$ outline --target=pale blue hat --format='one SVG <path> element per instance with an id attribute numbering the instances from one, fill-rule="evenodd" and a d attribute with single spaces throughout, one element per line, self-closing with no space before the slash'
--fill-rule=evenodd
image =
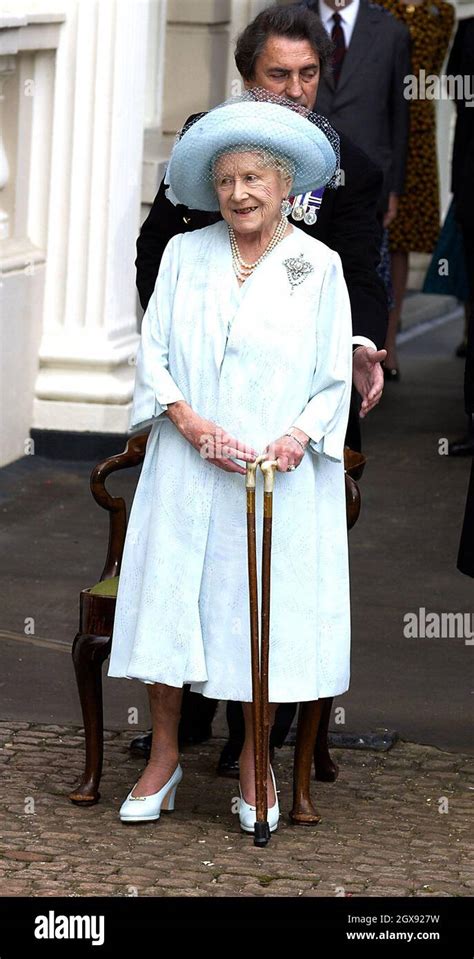
<path id="1" fill-rule="evenodd" d="M 227 102 L 194 121 L 183 133 L 173 149 L 166 176 L 175 200 L 189 208 L 204 211 L 217 211 L 219 207 L 212 176 L 213 161 L 218 155 L 236 148 L 241 152 L 245 149 L 265 149 L 289 160 L 294 173 L 291 191 L 293 195 L 308 193 L 328 184 L 338 172 L 338 137 L 328 122 L 307 110 L 302 110 L 292 103 L 290 109 L 281 101 L 264 102 L 248 94 L 241 98 Z"/>

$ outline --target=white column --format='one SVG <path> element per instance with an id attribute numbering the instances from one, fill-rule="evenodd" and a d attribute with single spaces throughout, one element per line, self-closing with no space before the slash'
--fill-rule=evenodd
<path id="1" fill-rule="evenodd" d="M 57 59 L 43 329 L 32 426 L 42 429 L 119 432 L 126 431 L 134 378 L 134 358 L 139 340 L 136 327 L 135 244 L 139 228 L 149 0 L 92 0 L 68 4 L 67 20 Z"/>
<path id="2" fill-rule="evenodd" d="M 167 0 L 150 0 L 148 35 L 146 97 L 145 127 L 161 130 L 162 116 L 164 73 L 165 49 L 167 10 Z"/>
<path id="3" fill-rule="evenodd" d="M 15 63 L 13 57 L 0 57 L 0 203 L 1 205 L 1 192 L 6 186 L 9 180 L 10 172 L 8 160 L 4 145 L 2 133 L 3 125 L 3 102 L 5 97 L 4 90 L 4 86 L 8 80 L 14 73 Z M 4 240 L 8 238 L 10 234 L 9 216 L 7 211 L 0 206 L 0 240 Z"/>
<path id="4" fill-rule="evenodd" d="M 47 245 L 48 201 L 48 195 L 44 187 L 48 180 L 50 166 L 53 110 L 54 70 L 55 70 L 54 55 L 53 51 L 39 51 L 34 58 L 33 89 L 35 108 L 32 112 L 29 180 L 26 232 L 32 243 L 44 251 Z"/>

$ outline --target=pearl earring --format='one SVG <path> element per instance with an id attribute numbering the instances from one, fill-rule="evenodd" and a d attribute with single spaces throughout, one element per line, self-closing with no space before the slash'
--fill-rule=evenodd
<path id="1" fill-rule="evenodd" d="M 281 206 L 281 210 L 282 216 L 288 217 L 290 215 L 292 208 L 292 204 L 290 203 L 288 198 L 287 197 L 282 199 Z"/>

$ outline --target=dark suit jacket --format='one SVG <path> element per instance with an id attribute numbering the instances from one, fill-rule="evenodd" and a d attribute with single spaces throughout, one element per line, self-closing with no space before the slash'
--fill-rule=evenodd
<path id="1" fill-rule="evenodd" d="M 456 215 L 459 222 L 469 230 L 474 230 L 474 105 L 467 106 L 465 99 L 456 97 L 456 107 L 457 115 L 453 148 L 452 169 L 452 191 L 454 195 L 456 207 Z M 471 90 L 474 89 L 474 16 L 459 23 L 449 58 L 446 73 L 453 76 L 471 77 Z"/>
<path id="2" fill-rule="evenodd" d="M 474 458 L 471 468 L 470 482 L 468 490 L 464 520 L 461 537 L 457 565 L 458 569 L 466 575 L 474 577 Z"/>
<path id="3" fill-rule="evenodd" d="M 461 96 L 456 101 L 457 115 L 453 150 L 452 171 L 452 188 L 454 196 L 455 214 L 462 228 L 464 248 L 470 292 L 471 307 L 468 328 L 468 341 L 465 374 L 465 406 L 467 415 L 474 415 L 474 105 L 468 106 Z M 459 22 L 458 27 L 448 63 L 447 71 L 448 75 L 467 77 L 471 80 L 471 90 L 474 90 L 474 17 Z"/>
<path id="4" fill-rule="evenodd" d="M 468 277 L 471 289 L 470 315 L 468 329 L 468 340 L 464 387 L 465 407 L 467 415 L 474 416 L 474 106 L 466 106 L 464 99 L 456 99 L 457 117 L 453 151 L 452 174 L 452 187 L 455 203 L 456 216 L 462 228 Z M 459 23 L 447 67 L 447 74 L 455 76 L 470 76 L 472 85 L 470 90 L 474 89 L 474 16 Z M 458 558 L 458 569 L 467 575 L 474 577 L 474 462 L 473 460 Z"/>
<path id="5" fill-rule="evenodd" d="M 345 171 L 346 183 L 336 190 L 325 190 L 317 223 L 313 226 L 298 223 L 297 227 L 325 243 L 340 255 L 351 302 L 354 335 L 363 335 L 374 341 L 379 349 L 384 345 L 387 321 L 387 304 L 384 286 L 376 272 L 379 257 L 381 228 L 376 213 L 382 178 L 380 170 L 345 137 L 341 135 L 341 165 Z M 165 188 L 162 182 L 148 216 L 142 226 L 137 242 L 137 286 L 142 306 L 145 310 L 154 288 L 164 248 L 174 235 L 198 229 L 215 222 L 221 218 L 219 213 L 206 213 L 190 210 L 182 205 L 174 206 L 167 200 Z"/>
<path id="6" fill-rule="evenodd" d="M 403 192 L 409 128 L 409 103 L 403 96 L 405 76 L 411 72 L 410 48 L 411 42 L 408 28 L 384 9 L 365 0 L 360 0 L 360 6 L 349 46 L 344 59 L 337 88 L 331 79 L 321 79 L 315 106 L 316 111 L 326 116 L 335 127 L 352 139 L 384 171 L 384 189 L 385 209 L 389 191 L 398 194 Z M 306 4 L 319 15 L 319 1 L 315 0 Z"/>

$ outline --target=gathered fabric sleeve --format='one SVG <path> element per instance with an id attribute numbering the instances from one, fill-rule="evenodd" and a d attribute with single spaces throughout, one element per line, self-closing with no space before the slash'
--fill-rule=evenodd
<path id="1" fill-rule="evenodd" d="M 148 425 L 167 410 L 168 405 L 185 398 L 169 372 L 168 359 L 174 293 L 178 277 L 182 235 L 177 235 L 170 240 L 164 252 L 155 286 L 142 321 L 141 337 L 136 362 L 136 374 L 129 430 L 134 430 Z"/>
<path id="2" fill-rule="evenodd" d="M 324 455 L 331 459 L 339 461 L 343 459 L 344 445 L 350 402 L 352 378 L 352 326 L 350 302 L 339 255 L 333 253 L 326 269 L 321 289 L 316 326 L 317 346 L 316 366 L 313 376 L 309 401 L 299 416 L 292 425 L 300 429 L 310 437 L 309 446 L 315 453 Z"/>

